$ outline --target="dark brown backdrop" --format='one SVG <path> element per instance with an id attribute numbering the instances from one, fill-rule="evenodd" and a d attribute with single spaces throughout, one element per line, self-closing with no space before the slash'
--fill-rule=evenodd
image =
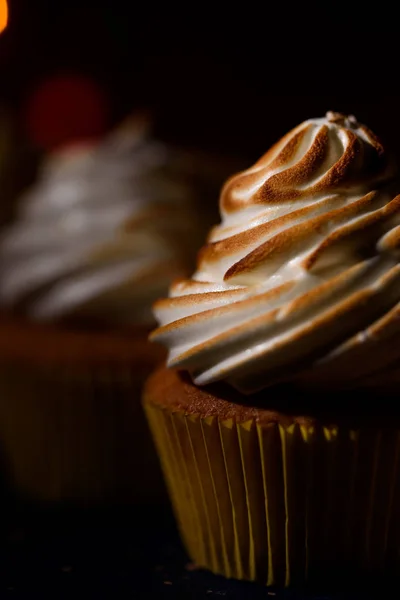
<path id="1" fill-rule="evenodd" d="M 61 72 L 79 72 L 89 74 L 104 86 L 111 100 L 111 123 L 136 106 L 151 105 L 157 112 L 160 131 L 165 137 L 209 148 L 225 150 L 254 159 L 290 127 L 307 118 L 323 115 L 328 109 L 352 113 L 391 143 L 396 151 L 400 124 L 398 85 L 398 58 L 396 21 L 389 9 L 376 4 L 370 9 L 366 6 L 352 16 L 350 4 L 343 7 L 326 3 L 244 3 L 222 7 L 219 3 L 178 5 L 116 0 L 10 0 L 10 27 L 0 38 L 0 98 L 18 111 L 22 110 L 27 96 L 42 79 Z"/>

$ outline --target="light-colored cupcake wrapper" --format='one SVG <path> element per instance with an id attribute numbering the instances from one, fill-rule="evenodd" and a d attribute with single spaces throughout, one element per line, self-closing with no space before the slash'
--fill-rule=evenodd
<path id="1" fill-rule="evenodd" d="M 62 367 L 45 368 L 1 365 L 0 370 L 0 464 L 11 490 L 27 500 L 54 502 L 63 501 L 81 504 L 116 502 L 148 501 L 163 491 L 159 467 L 140 401 L 140 392 L 143 375 L 130 366 Z"/>
<path id="2" fill-rule="evenodd" d="M 269 585 L 287 585 L 313 580 L 325 572 L 341 574 L 347 567 L 351 573 L 368 569 L 370 573 L 396 569 L 399 563 L 400 533 L 400 484 L 399 467 L 400 431 L 368 428 L 357 430 L 335 427 L 270 424 L 263 425 L 253 420 L 236 424 L 233 420 L 221 421 L 217 418 L 173 412 L 145 400 L 146 412 L 159 454 L 183 540 L 190 556 L 196 564 L 228 577 L 261 581 Z"/>

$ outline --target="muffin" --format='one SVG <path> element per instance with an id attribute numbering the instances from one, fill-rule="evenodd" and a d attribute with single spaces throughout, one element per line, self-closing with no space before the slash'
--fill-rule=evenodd
<path id="1" fill-rule="evenodd" d="M 192 211 L 196 190 L 184 173 L 177 173 L 175 165 L 180 160 L 176 152 L 152 137 L 144 119 L 130 119 L 101 142 L 84 142 L 58 150 L 44 162 L 36 183 L 21 197 L 15 219 L 0 234 L 0 440 L 3 470 L 7 475 L 10 487 L 25 502 L 85 505 L 159 501 L 163 494 L 162 479 L 140 403 L 140 390 L 143 379 L 164 355 L 147 341 L 148 332 L 154 325 L 150 307 L 153 300 L 165 292 L 172 280 L 187 273 L 193 257 L 201 219 L 194 219 Z"/>
<path id="2" fill-rule="evenodd" d="M 320 578 L 332 585 L 351 575 L 397 575 L 399 566 L 400 480 L 399 464 L 400 422 L 396 398 L 400 350 L 398 345 L 400 284 L 399 244 L 400 204 L 398 169 L 376 136 L 353 117 L 331 112 L 324 118 L 307 120 L 283 137 L 253 167 L 227 180 L 220 197 L 221 224 L 213 228 L 199 255 L 197 269 L 192 278 L 171 285 L 169 298 L 158 300 L 153 309 L 160 325 L 150 337 L 169 348 L 167 367 L 162 366 L 149 378 L 144 390 L 144 403 L 183 539 L 194 563 L 226 576 L 280 586 L 315 582 Z"/>

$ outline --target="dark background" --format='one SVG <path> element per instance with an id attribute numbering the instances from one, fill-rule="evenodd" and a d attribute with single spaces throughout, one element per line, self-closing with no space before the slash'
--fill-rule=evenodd
<path id="1" fill-rule="evenodd" d="M 145 106 L 155 109 L 158 130 L 163 137 L 201 147 L 239 154 L 253 160 L 288 129 L 307 118 L 321 116 L 328 110 L 353 113 L 396 148 L 400 120 L 398 87 L 399 71 L 398 31 L 396 14 L 390 5 L 375 3 L 352 8 L 350 4 L 312 2 L 290 3 L 200 3 L 181 4 L 108 0 L 46 0 L 10 0 L 10 25 L 0 38 L 0 98 L 16 112 L 22 124 L 25 105 L 34 89 L 44 80 L 62 73 L 80 73 L 95 79 L 107 93 L 110 108 L 108 126 L 134 108 Z"/>

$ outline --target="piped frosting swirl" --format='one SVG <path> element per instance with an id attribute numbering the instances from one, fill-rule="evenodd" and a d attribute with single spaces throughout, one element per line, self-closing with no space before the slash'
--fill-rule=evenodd
<path id="1" fill-rule="evenodd" d="M 189 181 L 178 169 L 180 161 L 179 152 L 152 138 L 144 121 L 132 118 L 100 143 L 75 146 L 58 151 L 45 162 L 37 183 L 21 199 L 17 219 L 0 235 L 0 306 L 23 314 L 32 319 L 45 321 L 69 319 L 104 324 L 113 323 L 152 324 L 151 303 L 168 289 L 169 284 L 175 277 L 186 275 L 193 252 L 192 204 L 194 193 Z"/>
<path id="2" fill-rule="evenodd" d="M 191 279 L 178 282 L 170 288 L 170 297 L 157 302 L 153 309 L 160 326 L 151 337 L 169 347 L 169 366 L 188 370 L 198 386 L 223 379 L 244 393 L 251 393 L 280 380 L 307 375 L 311 379 L 328 378 L 332 369 L 371 345 L 371 340 L 385 343 L 398 320 L 400 295 L 400 189 L 394 164 L 375 135 L 353 117 L 330 112 L 323 118 L 305 121 L 286 135 L 251 167 L 228 180 L 222 191 L 220 200 L 221 224 L 212 229 L 207 243 L 199 253 L 197 270 Z M 374 367 L 370 348 L 353 378 L 351 369 L 336 368 L 334 382 L 349 385 L 372 374 Z M 381 360 L 379 368 L 382 372 L 390 366 Z M 396 357 L 391 353 L 390 363 L 395 364 L 400 354 Z"/>

